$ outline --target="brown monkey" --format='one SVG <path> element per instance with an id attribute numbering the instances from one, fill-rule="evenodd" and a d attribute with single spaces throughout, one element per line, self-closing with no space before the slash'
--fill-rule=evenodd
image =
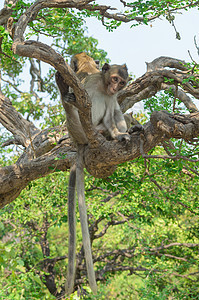
<path id="1" fill-rule="evenodd" d="M 75 72 L 80 80 L 83 81 L 83 79 L 89 75 L 100 72 L 99 71 L 99 61 L 95 61 L 85 53 L 83 52 L 80 53 L 75 55 L 71 58 L 70 66 Z"/>
<path id="2" fill-rule="evenodd" d="M 71 60 L 71 66 L 84 83 L 85 88 L 89 95 L 92 103 L 92 121 L 97 130 L 108 132 L 111 138 L 121 140 L 129 141 L 129 136 L 127 132 L 127 127 L 123 115 L 117 102 L 117 95 L 118 91 L 125 87 L 128 81 L 128 74 L 126 65 L 121 65 L 123 66 L 105 64 L 100 73 L 95 62 L 95 61 L 84 53 L 81 53 L 74 56 Z M 68 271 L 66 287 L 67 292 L 71 293 L 73 290 L 75 274 L 75 203 L 75 195 L 74 191 L 75 187 L 75 176 L 76 174 L 77 185 L 77 190 L 84 248 L 89 282 L 92 290 L 96 292 L 97 288 L 93 266 L 89 234 L 87 220 L 87 216 L 84 195 L 83 160 L 82 145 L 89 143 L 83 129 L 79 118 L 78 111 L 70 102 L 69 100 L 75 100 L 73 93 L 69 93 L 69 88 L 63 80 L 60 73 L 56 72 L 56 81 L 60 91 L 62 101 L 67 117 L 67 127 L 70 135 L 77 145 L 78 151 L 78 156 L 76 173 L 75 174 L 74 165 L 71 169 L 69 183 L 68 207 L 69 229 L 69 243 L 68 266 Z"/>

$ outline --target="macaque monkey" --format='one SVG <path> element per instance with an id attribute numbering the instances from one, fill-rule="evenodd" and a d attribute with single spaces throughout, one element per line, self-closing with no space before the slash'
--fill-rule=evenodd
<path id="1" fill-rule="evenodd" d="M 92 122 L 96 129 L 102 131 L 107 131 L 112 139 L 116 139 L 120 141 L 128 141 L 130 138 L 127 132 L 127 126 L 119 105 L 117 101 L 117 95 L 119 91 L 125 87 L 129 79 L 126 65 L 110 65 L 106 63 L 102 68 L 101 72 L 86 77 L 85 81 L 84 86 L 91 100 L 92 104 L 91 113 L 92 111 Z"/>
<path id="2" fill-rule="evenodd" d="M 130 138 L 127 132 L 127 126 L 119 105 L 117 101 L 117 93 L 126 86 L 129 79 L 126 65 L 113 65 L 105 64 L 100 72 L 95 61 L 84 53 L 80 53 L 72 57 L 70 65 L 82 82 L 90 98 L 92 105 L 91 111 L 92 115 L 92 122 L 96 129 L 103 133 L 108 134 L 113 139 L 127 142 Z M 72 103 L 75 99 L 75 95 L 72 93 L 59 72 L 56 72 L 56 81 L 60 91 L 62 101 L 67 117 L 67 126 L 69 134 L 73 140 L 77 145 L 77 163 L 71 167 L 69 181 L 68 204 L 69 245 L 67 278 L 66 287 L 66 291 L 68 294 L 72 293 L 74 287 L 75 271 L 75 255 L 76 243 L 75 220 L 75 181 L 76 185 L 78 199 L 84 249 L 89 283 L 94 293 L 96 293 L 97 289 L 93 265 L 90 240 L 87 220 L 87 216 L 84 193 L 83 154 L 83 148 L 85 144 L 88 144 L 88 140 L 81 124 L 79 117 L 77 108 Z"/>
<path id="3" fill-rule="evenodd" d="M 66 113 L 66 117 L 67 127 L 70 136 L 75 144 L 87 144 L 88 142 L 87 138 L 84 132 L 80 121 L 78 112 L 77 108 L 70 103 L 70 100 L 75 100 L 75 96 L 72 92 L 72 90 L 64 81 L 60 73 L 56 72 L 55 76 L 56 80 L 61 96 L 62 103 Z M 90 57 L 83 52 L 72 56 L 70 66 L 76 73 L 78 77 L 81 81 L 83 83 L 88 75 L 92 74 L 99 73 L 98 64 Z"/>

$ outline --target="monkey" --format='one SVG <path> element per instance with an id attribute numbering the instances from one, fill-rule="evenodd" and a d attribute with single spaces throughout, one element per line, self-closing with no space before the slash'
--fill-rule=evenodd
<path id="1" fill-rule="evenodd" d="M 108 131 L 108 132 L 112 139 L 116 139 L 120 141 L 124 140 L 129 141 L 129 135 L 127 132 L 127 126 L 119 105 L 117 101 L 117 95 L 119 91 L 125 87 L 128 81 L 128 73 L 126 65 L 110 65 L 106 62 L 103 67 L 101 72 L 87 76 L 85 80 L 84 86 L 91 100 L 92 104 L 91 113 L 92 111 L 92 122 L 96 129 L 103 131 Z"/>
<path id="2" fill-rule="evenodd" d="M 56 82 L 60 92 L 62 104 L 64 108 L 66 115 L 66 123 L 69 134 L 75 144 L 87 144 L 88 142 L 87 138 L 84 132 L 79 118 L 78 111 L 70 102 L 75 101 L 75 96 L 72 92 L 71 88 L 65 83 L 60 73 L 56 72 L 55 76 Z M 83 83 L 88 75 L 99 73 L 98 62 L 97 63 L 89 56 L 86 53 L 82 52 L 81 53 L 74 55 L 71 59 L 70 65 L 72 69 L 76 72 L 77 76 L 81 81 Z"/>
<path id="3" fill-rule="evenodd" d="M 81 145 L 87 144 L 87 139 L 82 127 L 79 119 L 78 110 L 72 105 L 69 102 L 71 90 L 67 84 L 64 81 L 60 73 L 56 72 L 55 76 L 56 82 L 60 92 L 62 102 L 67 118 L 67 126 L 69 134 L 75 144 L 77 144 L 77 163 L 72 165 L 70 169 L 68 193 L 68 216 L 69 238 L 68 257 L 67 280 L 65 286 L 65 290 L 67 294 L 71 294 L 73 292 L 75 276 L 76 229 L 75 212 L 76 207 L 75 194 L 75 186 L 77 180 L 77 189 L 80 211 L 80 216 L 85 255 L 87 265 L 89 283 L 95 294 L 97 289 L 91 251 L 90 240 L 87 222 L 87 215 L 84 196 L 84 178 L 82 162 L 81 160 L 83 157 Z M 83 52 L 72 56 L 70 64 L 71 68 L 75 71 L 79 79 L 83 82 L 86 76 L 99 72 L 99 62 L 94 60 Z M 60 143 L 64 137 L 58 142 Z M 73 98 L 74 94 L 72 94 Z"/>
<path id="4" fill-rule="evenodd" d="M 98 66 L 94 60 L 83 52 L 72 57 L 70 65 L 82 82 L 90 98 L 92 105 L 91 111 L 92 115 L 92 122 L 96 130 L 103 133 L 108 132 L 111 138 L 126 142 L 130 139 L 127 130 L 127 126 L 123 115 L 117 101 L 117 93 L 126 86 L 128 79 L 128 73 L 126 65 L 110 65 L 105 63 L 100 73 Z M 69 234 L 69 242 L 68 265 L 66 288 L 68 295 L 73 291 L 75 274 L 75 250 L 76 246 L 75 237 L 75 219 L 74 215 L 75 207 L 75 176 L 76 182 L 78 199 L 84 249 L 89 283 L 94 293 L 96 293 L 97 289 L 93 265 L 91 249 L 87 219 L 87 215 L 84 194 L 83 156 L 84 145 L 89 143 L 80 121 L 77 108 L 71 104 L 75 99 L 75 95 L 72 93 L 59 72 L 57 72 L 55 78 L 61 95 L 61 99 L 67 116 L 67 126 L 69 134 L 77 146 L 77 164 L 75 173 L 75 166 L 71 167 L 69 182 L 68 202 Z"/>
<path id="5" fill-rule="evenodd" d="M 103 67 L 101 72 L 97 71 L 97 72 L 87 76 L 84 80 L 84 86 L 91 100 L 92 104 L 91 112 L 92 114 L 92 122 L 95 128 L 99 131 L 108 131 L 112 139 L 117 139 L 120 141 L 124 140 L 128 141 L 130 138 L 127 132 L 127 125 L 124 117 L 120 109 L 120 107 L 117 101 L 117 93 L 127 85 L 128 79 L 128 74 L 126 65 L 118 66 L 120 65 L 114 65 L 110 66 L 109 64 L 105 63 Z M 66 114 L 71 116 L 70 117 L 67 125 L 69 133 L 75 141 L 81 144 L 87 144 L 88 142 L 80 122 L 77 109 L 70 106 L 70 112 Z M 63 97 L 62 101 L 65 105 L 69 106 L 69 99 L 71 102 L 75 101 L 75 97 L 73 93 L 67 93 L 67 96 Z M 76 129 L 74 132 L 74 127 Z M 72 108 L 73 114 L 71 111 Z"/>

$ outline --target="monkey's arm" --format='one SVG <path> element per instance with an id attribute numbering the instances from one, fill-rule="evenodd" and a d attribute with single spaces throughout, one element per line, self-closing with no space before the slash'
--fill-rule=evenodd
<path id="1" fill-rule="evenodd" d="M 64 107 L 65 110 L 69 109 L 68 108 L 67 104 L 71 104 L 75 105 L 76 99 L 74 93 L 69 91 L 71 90 L 64 80 L 62 76 L 59 72 L 56 72 L 55 75 L 56 82 L 60 92 L 62 103 Z"/>
<path id="2" fill-rule="evenodd" d="M 127 132 L 127 126 L 124 116 L 121 111 L 118 102 L 114 111 L 114 118 L 116 125 L 116 126 L 120 132 L 124 133 Z"/>
<path id="3" fill-rule="evenodd" d="M 75 143 L 83 144 L 87 144 L 88 142 L 80 121 L 79 118 L 78 112 L 75 106 L 76 100 L 75 96 L 74 94 L 69 92 L 69 87 L 59 72 L 56 72 L 55 76 L 56 80 L 56 82 L 60 91 L 62 103 L 65 111 L 66 112 L 67 122 L 67 127 L 69 134 L 72 138 Z"/>
<path id="4" fill-rule="evenodd" d="M 123 133 L 123 132 L 127 132 L 131 134 L 131 133 L 136 132 L 142 132 L 140 131 L 144 132 L 144 127 L 140 124 L 133 125 L 132 127 L 128 126 L 125 119 L 123 114 L 122 114 L 121 110 L 115 110 L 114 116 L 116 124 L 117 127 L 119 131 Z"/>

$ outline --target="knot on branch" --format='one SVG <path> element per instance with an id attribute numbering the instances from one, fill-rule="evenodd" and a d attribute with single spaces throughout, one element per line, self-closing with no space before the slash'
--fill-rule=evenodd
<path id="1" fill-rule="evenodd" d="M 175 138 L 182 138 L 186 140 L 192 140 L 196 135 L 199 130 L 198 123 L 198 118 L 191 118 L 192 116 L 197 114 L 184 115 L 178 114 L 171 114 L 166 111 L 160 111 L 158 112 L 156 111 L 152 113 L 151 118 L 151 122 L 153 125 L 156 132 L 164 133 L 168 138 L 174 137 Z M 198 113 L 197 116 L 199 115 Z"/>
<path id="2" fill-rule="evenodd" d="M 107 163 L 105 157 L 106 159 L 106 153 L 107 149 L 102 147 L 100 151 L 100 148 L 95 149 L 89 148 L 89 147 L 85 149 L 84 156 L 84 161 L 85 167 L 89 173 L 90 174 L 96 178 L 106 178 L 111 175 L 113 174 L 117 167 L 116 165 L 112 165 Z"/>

